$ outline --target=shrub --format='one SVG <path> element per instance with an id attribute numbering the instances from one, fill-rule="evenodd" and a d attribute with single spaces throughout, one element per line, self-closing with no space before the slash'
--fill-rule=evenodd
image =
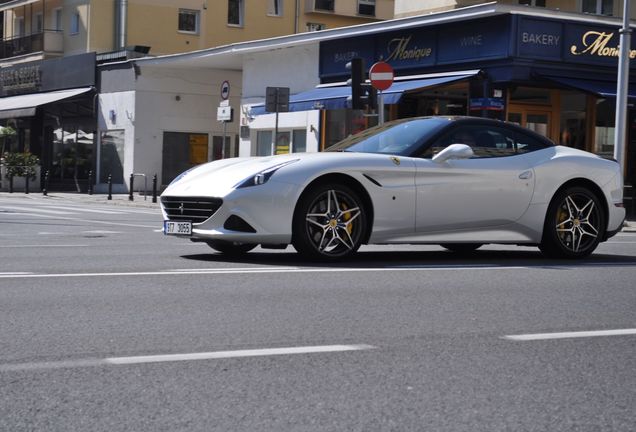
<path id="1" fill-rule="evenodd" d="M 38 157 L 28 152 L 22 153 L 10 153 L 8 152 L 3 155 L 3 162 L 6 168 L 6 176 L 10 178 L 13 177 L 28 177 L 31 179 L 35 180 L 36 172 L 36 167 L 39 163 Z"/>

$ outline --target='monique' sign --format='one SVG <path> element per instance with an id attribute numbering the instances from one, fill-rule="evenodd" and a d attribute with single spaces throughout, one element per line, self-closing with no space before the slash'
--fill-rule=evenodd
<path id="1" fill-rule="evenodd" d="M 586 55 L 604 57 L 618 57 L 620 54 L 620 48 L 618 45 L 614 46 L 608 46 L 615 33 L 610 33 L 595 31 L 588 31 L 582 36 L 581 40 L 582 46 L 572 45 L 570 49 L 571 54 L 576 55 Z M 629 56 L 631 59 L 636 58 L 636 50 L 630 50 Z"/>
<path id="2" fill-rule="evenodd" d="M 414 60 L 418 61 L 424 58 L 431 56 L 432 52 L 432 47 L 426 47 L 410 46 L 412 36 L 405 37 L 395 38 L 388 42 L 387 48 L 389 55 L 384 61 L 388 62 L 392 61 L 407 60 Z"/>

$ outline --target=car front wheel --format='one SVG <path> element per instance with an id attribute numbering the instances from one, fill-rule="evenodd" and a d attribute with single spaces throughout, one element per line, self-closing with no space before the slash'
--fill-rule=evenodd
<path id="1" fill-rule="evenodd" d="M 605 232 L 605 218 L 598 197 L 588 189 L 583 187 L 571 187 L 558 192 L 550 204 L 546 217 L 542 242 L 539 247 L 543 253 L 551 257 L 566 258 L 580 258 L 588 256 L 596 249 Z"/>
<path id="2" fill-rule="evenodd" d="M 367 214 L 362 200 L 358 194 L 347 186 L 336 184 L 323 184 L 309 190 L 300 200 L 294 220 L 293 233 L 293 244 L 297 251 L 310 258 L 331 261 L 349 256 L 357 251 L 363 240 L 367 225 Z"/>

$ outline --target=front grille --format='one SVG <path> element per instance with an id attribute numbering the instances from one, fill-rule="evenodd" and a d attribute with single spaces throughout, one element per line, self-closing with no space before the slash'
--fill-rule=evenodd
<path id="1" fill-rule="evenodd" d="M 221 206 L 223 201 L 219 198 L 197 197 L 167 197 L 161 196 L 161 202 L 164 209 L 168 216 L 169 220 L 176 221 L 191 221 L 194 223 L 200 223 L 211 217 Z"/>

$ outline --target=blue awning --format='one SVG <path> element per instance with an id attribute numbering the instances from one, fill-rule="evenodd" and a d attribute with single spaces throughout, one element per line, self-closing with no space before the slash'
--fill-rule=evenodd
<path id="1" fill-rule="evenodd" d="M 351 88 L 348 86 L 337 86 L 335 87 L 322 87 L 299 93 L 290 96 L 289 111 L 303 111 L 321 109 L 344 109 L 348 107 L 347 100 L 351 95 Z M 480 71 L 466 71 L 466 73 L 455 73 L 451 75 L 439 76 L 439 74 L 426 78 L 422 76 L 412 80 L 394 82 L 391 87 L 383 92 L 385 104 L 397 104 L 405 92 L 416 91 L 422 89 L 465 79 L 475 75 Z M 259 104 L 251 107 L 250 114 L 255 115 L 267 114 L 264 104 Z"/>
<path id="2" fill-rule="evenodd" d="M 545 76 L 545 78 L 562 85 L 589 93 L 591 93 L 604 98 L 616 98 L 617 82 L 592 80 L 575 78 L 551 76 Z M 636 88 L 632 84 L 628 90 L 628 97 L 636 99 Z"/>

